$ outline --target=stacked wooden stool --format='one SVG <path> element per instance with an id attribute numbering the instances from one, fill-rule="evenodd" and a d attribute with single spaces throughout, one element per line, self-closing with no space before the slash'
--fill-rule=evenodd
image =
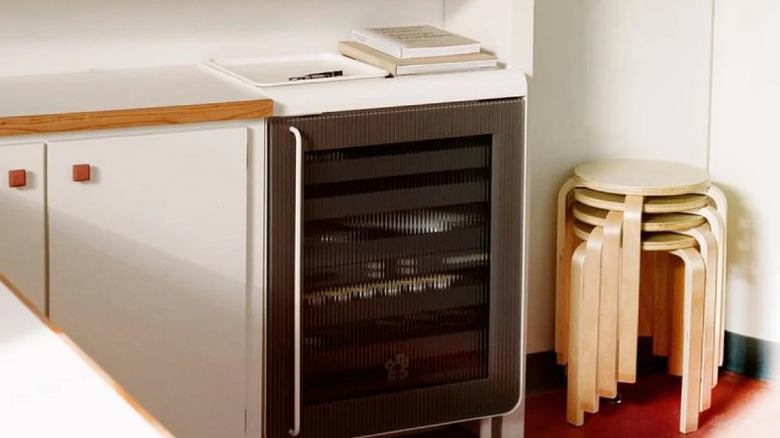
<path id="1" fill-rule="evenodd" d="M 559 364 L 566 364 L 568 377 L 567 422 L 578 426 L 584 424 L 584 412 L 596 413 L 599 408 L 599 397 L 616 398 L 618 382 L 634 383 L 636 378 L 638 336 L 653 336 L 653 354 L 669 357 L 669 373 L 682 376 L 680 431 L 686 434 L 698 428 L 698 414 L 711 406 L 711 390 L 717 383 L 717 371 L 723 360 L 723 331 L 727 206 L 724 194 L 712 184 L 706 170 L 678 163 L 646 160 L 608 160 L 579 166 L 559 191 L 557 225 L 556 350 Z"/>

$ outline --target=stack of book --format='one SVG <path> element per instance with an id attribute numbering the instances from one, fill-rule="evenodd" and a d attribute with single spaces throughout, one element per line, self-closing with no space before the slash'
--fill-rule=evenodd
<path id="1" fill-rule="evenodd" d="M 339 43 L 338 50 L 343 55 L 386 70 L 395 76 L 488 69 L 497 68 L 497 57 L 480 49 L 480 42 L 431 26 L 422 25 L 397 27 L 355 29 L 352 34 L 352 41 L 343 41 Z"/>

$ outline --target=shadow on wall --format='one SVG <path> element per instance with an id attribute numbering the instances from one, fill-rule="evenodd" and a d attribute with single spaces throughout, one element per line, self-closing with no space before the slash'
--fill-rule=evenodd
<path id="1" fill-rule="evenodd" d="M 587 2 L 564 2 L 556 1 L 535 2 L 534 77 L 529 79 L 528 134 L 528 176 L 529 228 L 528 289 L 528 353 L 550 350 L 553 344 L 553 331 L 549 322 L 553 320 L 554 299 L 551 299 L 554 282 L 555 201 L 557 189 L 570 174 L 573 167 L 590 158 L 590 147 L 595 141 L 586 121 L 587 97 L 585 93 L 586 73 L 582 67 L 587 61 L 586 33 L 588 27 L 584 19 L 587 15 Z"/>
<path id="2" fill-rule="evenodd" d="M 759 332 L 763 324 L 762 317 L 764 313 L 760 307 L 761 303 L 757 296 L 757 286 L 758 276 L 757 267 L 754 259 L 761 243 L 757 241 L 755 232 L 756 224 L 750 208 L 746 206 L 736 190 L 729 186 L 717 184 L 727 197 L 729 210 L 728 214 L 727 269 L 726 302 L 727 309 L 734 305 L 745 305 L 746 307 L 740 314 L 751 315 L 747 325 L 753 333 Z M 741 283 L 741 287 L 729 287 L 729 284 Z"/>
<path id="3" fill-rule="evenodd" d="M 746 320 L 739 322 L 738 326 L 750 333 L 759 333 L 772 322 L 767 320 L 768 311 L 761 306 L 766 305 L 759 292 L 767 287 L 759 284 L 760 279 L 759 266 L 756 259 L 756 254 L 761 254 L 760 247 L 769 243 L 758 240 L 757 225 L 752 209 L 744 203 L 734 188 L 718 184 L 726 195 L 729 203 L 728 243 L 727 266 L 726 302 L 727 315 L 725 322 L 729 322 L 729 315 L 738 315 Z M 725 349 L 724 368 L 748 376 L 774 380 L 780 380 L 780 343 L 727 332 L 725 340 Z"/>

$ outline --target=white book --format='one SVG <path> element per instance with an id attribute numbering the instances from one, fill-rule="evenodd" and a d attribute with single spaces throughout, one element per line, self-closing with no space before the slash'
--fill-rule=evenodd
<path id="1" fill-rule="evenodd" d="M 400 59 L 458 55 L 476 53 L 480 53 L 480 42 L 428 25 L 419 25 L 417 26 L 409 26 L 378 28 L 366 28 L 353 30 L 352 35 L 353 40 L 387 54 Z"/>
<path id="2" fill-rule="evenodd" d="M 373 66 L 381 68 L 386 70 L 395 76 L 430 73 L 439 73 L 493 68 L 497 67 L 497 57 L 487 53 L 478 53 L 462 55 L 405 59 L 400 59 L 353 41 L 343 41 L 338 44 L 338 51 L 346 56 Z"/>

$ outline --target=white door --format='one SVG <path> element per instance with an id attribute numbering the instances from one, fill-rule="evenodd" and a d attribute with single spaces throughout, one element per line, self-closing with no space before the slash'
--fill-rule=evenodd
<path id="1" fill-rule="evenodd" d="M 46 313 L 45 252 L 45 196 L 44 143 L 18 145 L 0 146 L 0 272 L 42 312 Z"/>
<path id="2" fill-rule="evenodd" d="M 247 130 L 243 128 L 226 129 L 55 142 L 48 145 L 50 252 L 50 317 L 111 375 L 175 435 L 184 438 L 244 437 L 246 329 Z M 90 181 L 74 182 L 74 165 L 89 165 Z"/>

